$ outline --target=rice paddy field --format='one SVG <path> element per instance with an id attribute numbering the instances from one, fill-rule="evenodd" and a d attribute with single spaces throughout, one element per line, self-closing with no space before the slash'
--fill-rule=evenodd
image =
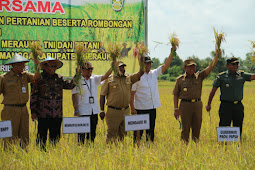
<path id="1" fill-rule="evenodd" d="M 142 139 L 139 147 L 133 145 L 132 133 L 128 131 L 128 134 L 123 142 L 116 144 L 106 144 L 106 124 L 99 120 L 97 128 L 97 135 L 94 145 L 88 144 L 81 146 L 77 144 L 75 134 L 63 135 L 56 147 L 49 146 L 47 152 L 42 151 L 35 145 L 36 135 L 35 124 L 30 119 L 30 144 L 27 151 L 22 150 L 18 145 L 14 145 L 10 150 L 3 150 L 2 140 L 0 140 L 0 165 L 1 169 L 253 169 L 255 166 L 255 151 L 254 147 L 255 139 L 254 103 L 255 97 L 255 82 L 249 82 L 245 84 L 243 103 L 245 107 L 245 115 L 243 129 L 243 138 L 242 142 L 230 143 L 224 144 L 217 142 L 216 130 L 219 120 L 218 113 L 219 103 L 219 90 L 218 90 L 212 103 L 211 118 L 211 122 L 205 107 L 211 88 L 212 81 L 206 80 L 203 85 L 202 100 L 204 104 L 203 109 L 203 120 L 201 132 L 200 143 L 191 142 L 187 145 L 181 142 L 180 137 L 181 130 L 179 128 L 179 122 L 173 117 L 173 97 L 172 93 L 174 82 L 168 82 L 164 81 L 159 83 L 159 89 L 162 106 L 157 111 L 155 143 L 146 143 L 145 138 Z M 70 91 L 64 91 L 64 117 L 71 117 L 73 114 L 73 110 Z"/>

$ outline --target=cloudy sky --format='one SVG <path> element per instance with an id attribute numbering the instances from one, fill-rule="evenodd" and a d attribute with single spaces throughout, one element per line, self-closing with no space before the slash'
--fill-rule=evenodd
<path id="1" fill-rule="evenodd" d="M 182 59 L 186 59 L 190 56 L 194 55 L 200 58 L 205 58 L 209 56 L 211 51 L 214 50 L 214 46 L 215 42 L 214 39 L 213 26 L 219 31 L 223 30 L 227 34 L 226 41 L 222 46 L 227 56 L 232 56 L 232 54 L 238 57 L 245 58 L 245 54 L 251 51 L 251 43 L 247 40 L 251 40 L 255 41 L 255 9 L 254 11 L 255 4 L 255 0 L 178 0 L 148 0 L 148 40 L 151 57 L 155 57 L 160 59 L 162 63 L 165 57 L 167 57 L 170 51 L 170 47 L 165 45 L 160 45 L 154 49 L 157 44 L 152 41 L 158 41 L 167 44 L 169 34 L 175 32 L 178 36 L 181 42 L 180 47 L 177 52 Z"/>

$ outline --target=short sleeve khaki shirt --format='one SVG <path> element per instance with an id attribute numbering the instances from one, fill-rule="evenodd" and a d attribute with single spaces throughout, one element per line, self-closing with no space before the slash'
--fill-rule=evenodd
<path id="1" fill-rule="evenodd" d="M 18 75 L 16 75 L 12 70 L 0 76 L 0 95 L 2 92 L 3 96 L 3 99 L 2 104 L 24 104 L 28 101 L 29 97 L 28 87 L 28 83 L 33 81 L 34 74 L 30 73 L 24 71 Z"/>
<path id="2" fill-rule="evenodd" d="M 202 88 L 202 82 L 208 75 L 207 76 L 204 69 L 202 72 L 199 72 L 195 73 L 192 77 L 188 77 L 186 74 L 182 75 L 177 78 L 175 86 L 173 91 L 173 95 L 177 95 L 179 99 L 187 99 L 185 100 L 197 99 L 201 98 Z"/>
<path id="3" fill-rule="evenodd" d="M 130 94 L 132 86 L 135 82 L 139 81 L 140 77 L 136 74 L 132 74 L 134 75 L 122 76 L 115 75 L 105 80 L 104 84 L 102 86 L 101 91 L 101 95 L 106 96 L 107 100 L 107 105 L 119 108 L 124 108 L 128 106 L 130 102 Z"/>

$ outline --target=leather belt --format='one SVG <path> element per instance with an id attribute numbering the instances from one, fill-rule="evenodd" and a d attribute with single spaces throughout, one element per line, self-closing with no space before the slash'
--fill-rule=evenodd
<path id="1" fill-rule="evenodd" d="M 182 99 L 182 101 L 187 102 L 192 102 L 192 103 L 200 101 L 202 99 L 198 98 L 200 99 L 193 99 L 189 100 L 185 99 Z"/>
<path id="2" fill-rule="evenodd" d="M 222 100 L 221 102 L 231 103 L 236 104 L 240 103 L 242 101 L 228 101 Z"/>
<path id="3" fill-rule="evenodd" d="M 108 108 L 110 108 L 118 110 L 123 110 L 121 111 L 128 109 L 130 107 L 128 106 L 124 108 L 119 108 L 111 106 L 108 106 Z"/>
<path id="4" fill-rule="evenodd" d="M 21 107 L 25 107 L 27 105 L 25 104 L 5 104 L 3 105 L 8 106 Z"/>

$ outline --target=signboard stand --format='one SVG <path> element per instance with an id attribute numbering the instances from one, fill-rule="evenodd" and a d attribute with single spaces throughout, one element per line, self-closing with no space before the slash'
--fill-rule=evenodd
<path id="1" fill-rule="evenodd" d="M 5 138 L 12 137 L 12 125 L 10 120 L 6 121 L 0 121 L 0 138 Z"/>
<path id="2" fill-rule="evenodd" d="M 63 134 L 82 133 L 90 133 L 91 129 L 90 128 L 90 117 L 66 117 L 64 118 L 63 119 Z"/>
<path id="3" fill-rule="evenodd" d="M 240 128 L 238 127 L 217 127 L 217 138 L 218 142 L 229 142 L 240 141 Z"/>
<path id="4" fill-rule="evenodd" d="M 149 114 L 141 114 L 139 115 L 131 115 L 125 116 L 125 130 L 128 131 L 136 131 L 137 133 L 136 132 L 137 138 L 137 144 L 139 148 L 140 142 L 140 130 L 145 130 L 150 129 L 150 127 Z"/>

